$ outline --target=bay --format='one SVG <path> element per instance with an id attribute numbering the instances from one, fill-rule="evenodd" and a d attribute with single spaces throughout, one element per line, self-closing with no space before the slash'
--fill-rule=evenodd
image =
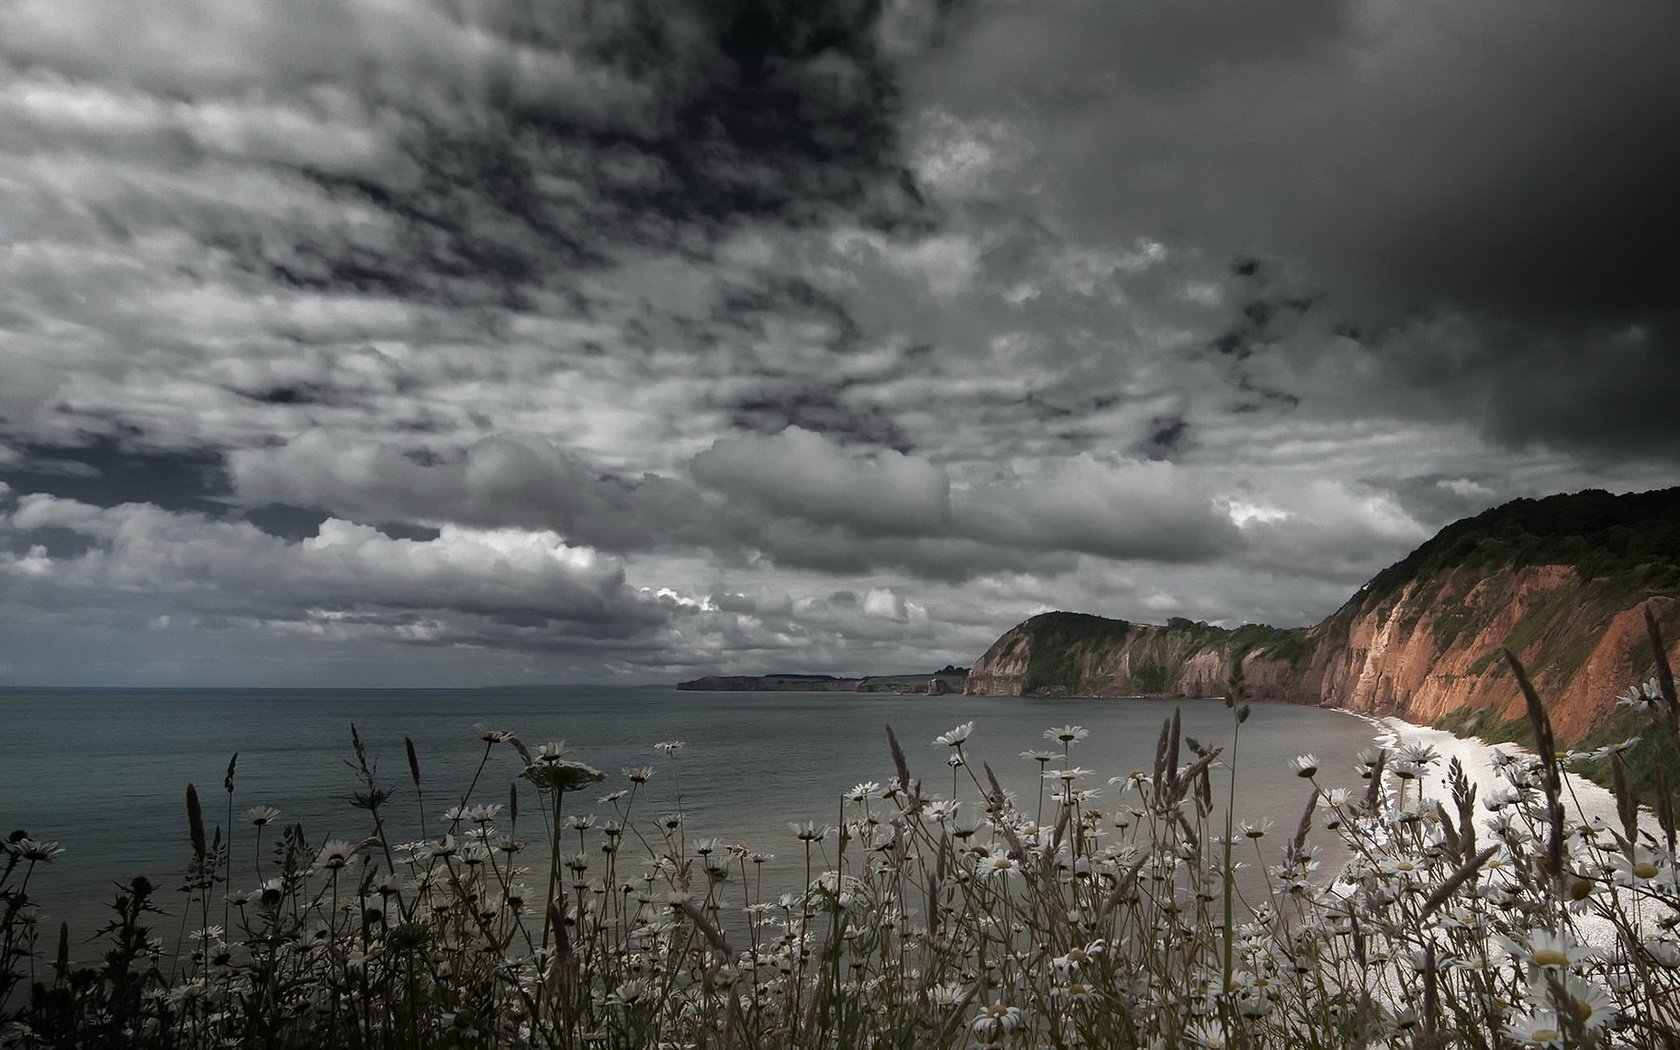
<path id="1" fill-rule="evenodd" d="M 160 887 L 159 903 L 172 910 L 190 853 L 185 788 L 195 784 L 209 825 L 228 824 L 224 774 L 235 751 L 232 887 L 256 885 L 255 834 L 239 815 L 254 804 L 279 807 L 281 823 L 301 821 L 312 844 L 330 836 L 358 840 L 371 829 L 367 814 L 346 801 L 359 784 L 350 765 L 353 723 L 377 764 L 380 783 L 397 790 L 385 810 L 393 841 L 438 834 L 445 809 L 460 801 L 486 750 L 473 724 L 513 731 L 528 745 L 564 740 L 575 758 L 609 773 L 599 790 L 567 798 L 567 813 L 612 814 L 597 798 L 625 784 L 621 769 L 649 764 L 657 771 L 649 786 L 661 812 L 676 810 L 679 789 L 689 837 L 716 837 L 778 855 L 765 868 L 765 882 L 798 885 L 804 859 L 788 822 L 838 823 L 843 793 L 859 781 L 886 781 L 894 774 L 884 728 L 892 725 L 928 794 L 951 795 L 950 750 L 931 741 L 964 721 L 977 724 L 965 748 L 975 767 L 988 762 L 1030 813 L 1041 784 L 1038 764 L 1020 757 L 1021 750 L 1060 748 L 1043 734 L 1051 726 L 1082 725 L 1091 735 L 1074 747 L 1070 761 L 1093 772 L 1079 783 L 1102 791 L 1098 807 L 1123 801 L 1107 778 L 1150 768 L 1163 720 L 1180 710 L 1185 735 L 1229 749 L 1234 719 L 1222 702 L 1146 699 L 1057 699 L 833 693 L 679 692 L 669 687 L 573 686 L 531 690 L 0 690 L 0 835 L 15 829 L 62 843 L 65 853 L 35 872 L 29 887 L 45 932 L 69 921 L 74 942 L 83 944 L 102 920 L 116 883 L 144 874 Z M 1311 750 L 1322 758 L 1321 782 L 1362 789 L 1351 758 L 1381 731 L 1364 719 L 1318 708 L 1259 703 L 1240 732 L 1236 816 L 1276 819 L 1278 847 L 1291 833 L 1310 789 L 1289 766 L 1290 757 Z M 491 747 L 472 802 L 505 802 L 521 765 L 511 747 Z M 543 840 L 535 793 L 522 783 L 521 838 Z M 404 736 L 413 738 L 422 770 L 423 806 L 412 788 L 405 757 Z M 668 739 L 686 742 L 674 762 L 655 746 Z M 977 798 L 965 773 L 956 779 L 957 798 Z M 1227 782 L 1221 769 L 1214 788 L 1223 799 Z"/>

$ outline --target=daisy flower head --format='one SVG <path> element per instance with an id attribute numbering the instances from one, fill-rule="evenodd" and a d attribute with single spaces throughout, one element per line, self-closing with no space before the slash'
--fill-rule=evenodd
<path id="1" fill-rule="evenodd" d="M 38 840 L 27 837 L 20 837 L 4 843 L 6 851 L 21 860 L 31 862 L 48 863 L 63 852 L 63 848 L 57 840 Z"/>
<path id="2" fill-rule="evenodd" d="M 809 842 L 822 840 L 836 830 L 831 826 L 818 826 L 812 821 L 808 820 L 803 822 L 792 822 L 788 824 L 789 829 L 799 840 Z"/>
<path id="3" fill-rule="evenodd" d="M 1119 786 L 1136 790 L 1140 793 L 1153 785 L 1153 776 L 1141 770 L 1135 770 L 1124 776 L 1117 776 L 1109 778 L 1108 783 L 1112 786 Z"/>
<path id="4" fill-rule="evenodd" d="M 540 744 L 532 751 L 532 761 L 536 764 L 552 764 L 560 761 L 568 751 L 564 741 L 556 741 Z"/>
<path id="5" fill-rule="evenodd" d="M 520 775 L 529 781 L 541 791 L 576 791 L 590 784 L 604 781 L 606 774 L 584 763 L 557 759 L 552 761 L 539 761 L 526 767 Z"/>
<path id="6" fill-rule="evenodd" d="M 1680 969 L 1680 945 L 1673 932 L 1660 930 L 1646 930 L 1640 934 L 1639 945 L 1644 957 L 1657 965 L 1667 969 Z"/>
<path id="7" fill-rule="evenodd" d="M 958 810 L 962 803 L 958 800 L 937 799 L 927 802 L 927 812 L 930 818 L 941 823 L 956 816 Z"/>
<path id="8" fill-rule="evenodd" d="M 1043 765 L 1050 761 L 1059 759 L 1063 757 L 1059 752 L 1035 749 L 1020 752 L 1019 758 L 1036 761 Z"/>
<path id="9" fill-rule="evenodd" d="M 1102 795 L 1101 789 L 1089 789 L 1075 790 L 1070 785 L 1064 782 L 1063 786 L 1053 791 L 1051 797 L 1055 801 L 1063 805 L 1080 805 L 1100 799 Z"/>
<path id="10" fill-rule="evenodd" d="M 1567 975 L 1559 985 L 1549 987 L 1544 985 L 1536 989 L 1553 1002 L 1559 1011 L 1568 1010 L 1587 1032 L 1596 1031 L 1614 1020 L 1617 1012 L 1614 999 L 1609 991 L 1600 985 L 1573 975 Z"/>
<path id="11" fill-rule="evenodd" d="M 281 812 L 277 807 L 263 805 L 251 807 L 244 812 L 243 819 L 255 827 L 263 827 L 272 822 L 280 816 Z"/>
<path id="12" fill-rule="evenodd" d="M 870 798 L 879 797 L 881 789 L 879 782 L 867 781 L 853 786 L 850 791 L 845 793 L 844 798 L 850 801 L 860 803 Z"/>
<path id="13" fill-rule="evenodd" d="M 1409 884 L 1415 884 L 1424 878 L 1424 864 L 1420 859 L 1404 853 L 1396 853 L 1382 858 L 1378 863 L 1377 868 L 1380 874 L 1386 877 L 1395 878 Z"/>
<path id="14" fill-rule="evenodd" d="M 609 1005 L 620 1008 L 632 1008 L 644 1002 L 653 1001 L 655 988 L 651 982 L 640 978 L 632 978 L 622 984 L 607 997 Z"/>
<path id="15" fill-rule="evenodd" d="M 1311 752 L 1294 757 L 1291 762 L 1291 767 L 1298 777 L 1310 778 L 1316 775 L 1319 767 L 1317 756 Z"/>
<path id="16" fill-rule="evenodd" d="M 324 844 L 317 857 L 317 866 L 331 870 L 343 869 L 355 859 L 356 845 L 344 839 L 329 839 Z"/>
<path id="17" fill-rule="evenodd" d="M 982 1007 L 978 1015 L 972 1024 L 972 1029 L 978 1037 L 988 1042 L 1020 1028 L 1024 1022 L 1020 1008 L 1000 1003 L 993 1003 Z"/>
<path id="18" fill-rule="evenodd" d="M 666 740 L 655 745 L 656 749 L 662 751 L 669 757 L 674 757 L 676 753 L 685 747 L 685 741 L 679 740 Z"/>
<path id="19" fill-rule="evenodd" d="M 975 728 L 973 720 L 959 725 L 953 729 L 936 737 L 933 742 L 933 746 L 939 746 L 958 747 L 967 740 Z"/>
<path id="20" fill-rule="evenodd" d="M 1525 940 L 1508 939 L 1506 943 L 1507 952 L 1513 960 L 1542 969 L 1563 970 L 1576 963 L 1592 958 L 1596 953 L 1591 946 L 1579 943 L 1567 932 L 1554 933 L 1542 929 L 1532 931 Z"/>
<path id="21" fill-rule="evenodd" d="M 1653 677 L 1641 685 L 1631 687 L 1616 697 L 1616 705 L 1646 714 L 1654 714 L 1660 711 L 1661 694 L 1658 680 Z"/>
<path id="22" fill-rule="evenodd" d="M 1048 770 L 1042 774 L 1044 779 L 1051 780 L 1071 781 L 1081 779 L 1092 774 L 1093 770 L 1075 766 L 1066 769 Z"/>
<path id="23" fill-rule="evenodd" d="M 1414 742 L 1400 746 L 1396 755 L 1398 760 L 1413 762 L 1421 767 L 1425 767 L 1439 760 L 1439 752 L 1431 745 Z"/>
<path id="24" fill-rule="evenodd" d="M 1521 800 L 1521 792 L 1516 788 L 1509 785 L 1499 785 L 1488 790 L 1483 794 L 1482 801 L 1483 806 L 1491 812 L 1498 812 L 1505 807 Z"/>
<path id="25" fill-rule="evenodd" d="M 483 723 L 474 723 L 473 730 L 476 735 L 488 744 L 496 744 L 510 741 L 514 735 L 511 731 L 487 728 Z"/>
<path id="26" fill-rule="evenodd" d="M 965 996 L 966 990 L 960 985 L 948 983 L 934 986 L 929 992 L 929 998 L 934 1005 L 943 1008 L 951 1008 L 960 1004 Z"/>
<path id="27" fill-rule="evenodd" d="M 1059 740 L 1066 746 L 1086 739 L 1089 735 L 1089 731 L 1082 726 L 1070 725 L 1052 727 L 1044 731 L 1044 737 L 1048 739 Z"/>
<path id="28" fill-rule="evenodd" d="M 1617 885 L 1627 887 L 1645 884 L 1657 878 L 1662 872 L 1667 860 L 1664 854 L 1642 844 L 1634 844 L 1631 853 L 1619 852 L 1608 858 L 1613 878 Z"/>
<path id="29" fill-rule="evenodd" d="M 1079 981 L 1071 981 L 1066 984 L 1053 986 L 1051 992 L 1053 997 L 1076 1003 L 1088 1002 L 1096 997 L 1096 990 L 1092 985 Z"/>
<path id="30" fill-rule="evenodd" d="M 1105 946 L 1105 940 L 1099 939 L 1082 946 L 1071 947 L 1065 954 L 1052 958 L 1052 964 L 1055 969 L 1064 973 L 1073 973 L 1102 954 Z"/>
<path id="31" fill-rule="evenodd" d="M 1504 1028 L 1508 1037 L 1525 1045 L 1546 1048 L 1563 1047 L 1564 1041 L 1561 1022 L 1555 1013 L 1548 1011 L 1538 1011 L 1509 1017 Z"/>

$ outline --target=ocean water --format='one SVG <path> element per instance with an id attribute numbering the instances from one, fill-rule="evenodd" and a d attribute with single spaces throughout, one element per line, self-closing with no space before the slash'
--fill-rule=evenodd
<path id="1" fill-rule="evenodd" d="M 1095 771 L 1083 781 L 1111 804 L 1120 794 L 1106 779 L 1150 767 L 1163 720 L 1180 710 L 1184 733 L 1211 747 L 1230 745 L 1233 718 L 1221 701 L 927 697 L 832 693 L 680 692 L 668 687 L 586 687 L 525 690 L 0 690 L 0 835 L 18 829 L 62 843 L 65 853 L 35 872 L 29 888 L 47 932 L 66 920 L 78 942 L 97 929 L 116 884 L 143 873 L 161 888 L 157 901 L 171 911 L 191 852 L 184 796 L 195 783 L 208 825 L 227 824 L 224 772 L 236 751 L 232 838 L 234 886 L 256 885 L 254 832 L 239 815 L 259 803 L 280 808 L 279 824 L 302 821 L 310 841 L 366 836 L 371 822 L 346 799 L 356 789 L 350 727 L 356 725 L 386 786 L 397 789 L 385 812 L 393 841 L 419 838 L 421 814 L 435 835 L 445 809 L 459 801 L 486 750 L 473 724 L 514 731 L 528 745 L 564 740 L 575 757 L 610 774 L 600 790 L 567 797 L 566 813 L 612 813 L 595 799 L 623 783 L 622 768 L 651 764 L 653 796 L 667 812 L 680 789 L 689 836 L 714 836 L 778 855 L 765 869 L 765 880 L 797 885 L 804 863 L 788 821 L 838 822 L 842 793 L 861 780 L 888 781 L 894 770 L 883 727 L 892 725 L 925 792 L 948 796 L 953 786 L 947 748 L 932 746 L 932 738 L 965 721 L 977 723 L 966 748 L 977 770 L 986 761 L 1029 808 L 1039 789 L 1038 764 L 1019 757 L 1022 750 L 1053 747 L 1043 730 L 1066 724 L 1083 725 L 1091 735 L 1073 749 L 1073 763 Z M 1373 742 L 1381 727 L 1345 713 L 1291 705 L 1255 703 L 1237 751 L 1238 818 L 1273 817 L 1279 844 L 1292 832 L 1310 788 L 1289 769 L 1290 757 L 1311 750 L 1321 758 L 1321 782 L 1360 787 L 1351 756 Z M 472 800 L 504 803 L 521 765 L 510 746 L 493 748 Z M 542 841 L 537 796 L 521 781 L 521 838 Z M 410 783 L 403 736 L 416 745 L 426 794 L 423 808 Z M 656 744 L 683 739 L 675 767 Z M 974 797 L 965 776 L 958 797 Z"/>

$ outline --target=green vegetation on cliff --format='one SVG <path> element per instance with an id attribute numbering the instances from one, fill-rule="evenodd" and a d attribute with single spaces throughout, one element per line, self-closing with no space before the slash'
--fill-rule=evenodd
<path id="1" fill-rule="evenodd" d="M 1033 617 L 1020 626 L 1021 636 L 1029 650 L 1021 685 L 1022 695 L 1050 695 L 1100 691 L 1116 684 L 1111 680 L 1092 680 L 1090 670 L 1112 651 L 1130 642 L 1135 651 L 1125 687 L 1141 695 L 1168 695 L 1177 692 L 1186 664 L 1200 653 L 1213 651 L 1237 661 L 1253 656 L 1281 659 L 1294 666 L 1313 650 L 1313 631 L 1308 628 L 1286 629 L 1254 624 L 1228 629 L 1180 617 L 1171 618 L 1165 626 L 1142 625 L 1083 613 L 1053 612 Z"/>
<path id="2" fill-rule="evenodd" d="M 1083 679 L 1086 658 L 1098 650 L 1123 643 L 1132 626 L 1129 622 L 1082 613 L 1050 612 L 1033 617 L 1022 625 L 1030 646 L 1027 666 L 1022 681 L 1022 695 L 1054 691 L 1077 692 Z"/>
<path id="3" fill-rule="evenodd" d="M 1441 577 L 1458 568 L 1491 570 L 1539 565 L 1563 565 L 1575 568 L 1584 580 L 1599 582 L 1605 596 L 1660 593 L 1680 594 L 1680 487 L 1617 496 L 1599 489 L 1535 499 L 1518 499 L 1453 523 L 1403 559 L 1374 577 L 1357 600 L 1365 607 L 1393 596 L 1408 583 Z"/>

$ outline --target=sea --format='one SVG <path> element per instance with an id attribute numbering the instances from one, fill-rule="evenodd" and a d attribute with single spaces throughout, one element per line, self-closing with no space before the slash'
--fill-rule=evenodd
<path id="1" fill-rule="evenodd" d="M 689 837 L 715 837 L 776 855 L 763 874 L 767 884 L 802 880 L 803 854 L 789 822 L 838 823 L 843 793 L 862 781 L 888 782 L 894 771 L 885 729 L 892 726 L 925 793 L 951 796 L 950 750 L 933 739 L 965 722 L 975 723 L 965 749 L 977 772 L 987 762 L 1030 812 L 1040 790 L 1039 765 L 1020 752 L 1060 747 L 1045 730 L 1074 724 L 1089 731 L 1070 756 L 1107 805 L 1122 798 L 1107 778 L 1150 769 L 1163 722 L 1179 711 L 1184 734 L 1232 755 L 1233 712 L 1218 700 L 1023 698 L 834 693 L 678 691 L 669 686 L 590 686 L 531 689 L 426 690 L 142 689 L 0 689 L 0 836 L 14 829 L 62 844 L 63 854 L 34 871 L 28 889 L 50 945 L 62 920 L 82 955 L 119 884 L 144 874 L 160 888 L 158 903 L 175 912 L 191 848 L 185 799 L 195 784 L 207 826 L 228 825 L 227 770 L 233 758 L 232 886 L 256 886 L 256 833 L 240 816 L 253 805 L 276 806 L 280 824 L 301 822 L 312 844 L 330 837 L 359 840 L 371 830 L 368 815 L 348 802 L 359 785 L 352 763 L 352 725 L 362 738 L 381 784 L 395 790 L 384 812 L 394 842 L 437 834 L 484 762 L 471 802 L 506 802 L 516 781 L 521 791 L 521 838 L 543 840 L 536 795 L 517 775 L 522 763 L 506 743 L 487 748 L 474 726 L 510 730 L 529 746 L 564 741 L 571 755 L 609 774 L 598 790 L 567 796 L 566 813 L 613 814 L 598 798 L 625 784 L 623 769 L 647 765 L 656 769 L 649 786 L 659 812 L 682 808 Z M 1380 736 L 1385 727 L 1341 711 L 1256 702 L 1235 750 L 1237 819 L 1273 818 L 1277 849 L 1293 830 L 1310 790 L 1289 761 L 1305 751 L 1319 756 L 1322 784 L 1361 787 L 1352 757 Z M 423 800 L 410 781 L 404 738 L 412 740 L 419 762 Z M 961 775 L 956 797 L 975 799 L 974 786 Z M 1228 782 L 1219 771 L 1214 792 L 1223 800 Z M 682 740 L 673 759 L 658 745 Z"/>

